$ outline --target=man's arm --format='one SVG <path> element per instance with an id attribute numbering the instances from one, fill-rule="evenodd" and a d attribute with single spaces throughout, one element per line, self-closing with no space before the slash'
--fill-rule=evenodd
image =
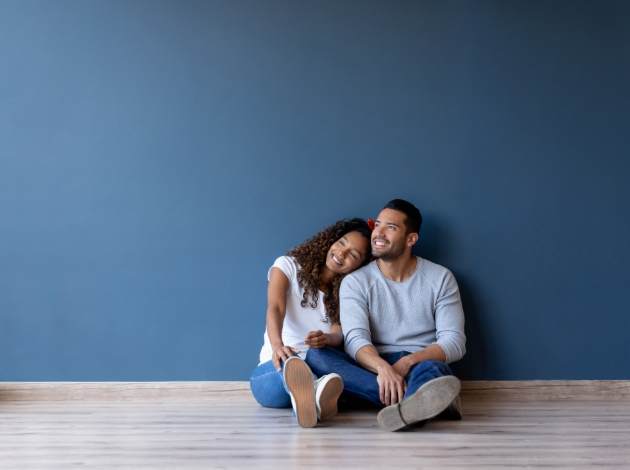
<path id="1" fill-rule="evenodd" d="M 439 345 L 445 354 L 445 358 L 444 362 L 448 364 L 460 360 L 465 354 L 466 350 L 465 346 L 466 340 L 464 329 L 464 314 L 457 282 L 451 272 L 447 271 L 442 283 L 439 295 L 436 301 L 435 310 L 436 338 L 435 345 Z"/>
<path id="2" fill-rule="evenodd" d="M 419 363 L 429 359 L 446 362 L 446 355 L 443 349 L 436 343 L 435 343 L 420 351 L 403 357 L 392 366 L 397 373 L 403 377 L 407 376 L 412 367 Z"/>
<path id="3" fill-rule="evenodd" d="M 459 360 L 465 353 L 464 315 L 457 283 L 453 275 L 449 270 L 443 280 L 435 306 L 436 342 L 430 345 L 421 351 L 405 356 L 393 365 L 394 370 L 405 378 L 413 366 L 426 360 L 432 359 L 447 363 Z"/>
<path id="4" fill-rule="evenodd" d="M 407 389 L 407 385 L 404 377 L 407 375 L 402 375 L 395 370 L 392 366 L 381 358 L 373 345 L 366 345 L 359 350 L 356 355 L 356 359 L 359 364 L 377 375 L 377 381 L 379 385 L 379 397 L 382 403 L 388 406 L 398 403 L 402 400 Z"/>
<path id="5" fill-rule="evenodd" d="M 360 349 L 368 345 L 372 346 L 367 295 L 362 286 L 352 275 L 345 277 L 341 284 L 339 293 L 340 305 L 340 313 L 341 327 L 343 327 L 345 348 L 347 354 L 354 358 Z"/>
<path id="6" fill-rule="evenodd" d="M 376 349 L 371 342 L 371 336 L 367 295 L 359 282 L 351 276 L 347 276 L 343 281 L 340 290 L 340 310 L 341 322 L 345 335 L 345 351 L 356 360 L 359 364 L 377 375 L 377 381 L 379 385 L 379 394 L 381 402 L 388 406 L 399 402 L 403 399 L 407 386 L 404 378 L 399 374 L 385 361 L 381 359 Z"/>

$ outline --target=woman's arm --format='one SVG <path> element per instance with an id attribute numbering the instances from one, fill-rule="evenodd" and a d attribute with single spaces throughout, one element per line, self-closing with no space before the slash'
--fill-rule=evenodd
<path id="1" fill-rule="evenodd" d="M 343 334 L 341 325 L 337 323 L 332 325 L 329 333 L 325 334 L 320 330 L 309 332 L 304 342 L 310 347 L 318 349 L 328 346 L 338 349 L 340 349 L 343 344 Z"/>
<path id="2" fill-rule="evenodd" d="M 281 366 L 280 362 L 287 359 L 300 351 L 284 345 L 282 338 L 282 331 L 284 319 L 286 312 L 286 302 L 287 292 L 290 282 L 284 272 L 276 267 L 272 267 L 268 288 L 268 305 L 266 319 L 267 334 L 268 334 L 272 350 L 272 361 L 277 371 L 281 371 Z"/>

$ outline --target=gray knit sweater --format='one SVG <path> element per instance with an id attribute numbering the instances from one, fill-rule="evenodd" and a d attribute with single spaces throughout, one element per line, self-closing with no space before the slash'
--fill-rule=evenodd
<path id="1" fill-rule="evenodd" d="M 355 359 L 359 349 L 370 344 L 374 345 L 379 353 L 404 351 L 417 352 L 436 342 L 445 351 L 447 364 L 461 359 L 465 352 L 464 316 L 456 280 L 448 269 L 421 258 L 417 256 L 417 267 L 411 277 L 403 282 L 395 282 L 388 279 L 382 274 L 375 261 L 345 277 L 340 288 L 340 318 L 345 337 L 345 351 Z"/>

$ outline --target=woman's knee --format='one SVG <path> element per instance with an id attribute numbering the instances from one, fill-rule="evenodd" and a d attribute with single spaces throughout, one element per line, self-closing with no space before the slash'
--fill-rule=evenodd
<path id="1" fill-rule="evenodd" d="M 276 408 L 286 408 L 291 407 L 291 402 L 290 397 L 286 391 L 277 372 L 273 372 L 261 376 L 250 378 L 250 388 L 254 397 L 259 404 L 265 407 Z M 274 374 L 279 377 L 275 377 L 271 374 Z"/>
<path id="2" fill-rule="evenodd" d="M 271 361 L 260 365 L 255 369 L 250 378 L 250 388 L 254 397 L 259 404 L 266 407 L 275 408 L 286 408 L 291 406 L 290 396 L 285 390 L 281 374 L 276 371 Z"/>

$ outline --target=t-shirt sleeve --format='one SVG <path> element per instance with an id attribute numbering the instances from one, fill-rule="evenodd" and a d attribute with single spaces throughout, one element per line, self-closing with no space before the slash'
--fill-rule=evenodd
<path id="1" fill-rule="evenodd" d="M 371 338 L 367 297 L 361 284 L 352 276 L 346 276 L 342 282 L 339 295 L 340 301 L 340 318 L 344 336 L 345 350 L 352 358 L 356 360 L 356 354 L 361 348 L 367 345 L 372 345 Z"/>
<path id="2" fill-rule="evenodd" d="M 268 272 L 268 282 L 270 279 L 271 271 L 274 267 L 278 268 L 284 272 L 284 273 L 291 282 L 296 278 L 297 274 L 297 267 L 295 261 L 290 257 L 286 256 L 282 256 L 277 258 L 272 266 Z"/>
<path id="3" fill-rule="evenodd" d="M 464 314 L 457 283 L 451 272 L 447 270 L 447 273 L 443 280 L 436 304 L 435 311 L 436 337 L 437 339 L 436 343 L 443 349 L 446 355 L 446 364 L 454 362 L 462 358 L 466 351 L 465 346 L 466 340 L 464 330 Z"/>

